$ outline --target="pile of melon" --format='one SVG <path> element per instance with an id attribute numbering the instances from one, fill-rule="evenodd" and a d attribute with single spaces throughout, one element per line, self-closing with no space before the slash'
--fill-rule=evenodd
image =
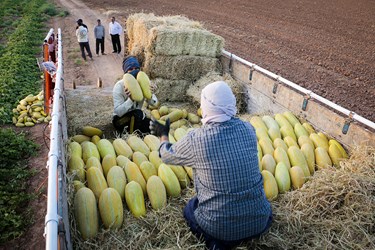
<path id="1" fill-rule="evenodd" d="M 259 167 L 263 177 L 265 194 L 269 200 L 273 200 L 277 197 L 279 193 L 284 193 L 292 188 L 297 189 L 301 187 L 314 173 L 316 169 L 319 169 L 339 165 L 339 161 L 348 157 L 347 153 L 340 143 L 333 139 L 328 139 L 324 133 L 315 131 L 313 127 L 308 123 L 301 123 L 290 111 L 277 114 L 273 117 L 268 115 L 260 116 L 252 116 L 249 121 L 256 130 L 258 153 Z"/>
<path id="2" fill-rule="evenodd" d="M 78 229 L 84 239 L 88 239 L 97 235 L 99 227 L 99 216 L 105 228 L 117 229 L 123 225 L 123 213 L 125 205 L 135 217 L 146 216 L 147 200 L 156 211 L 166 206 L 167 197 L 179 197 L 182 189 L 189 186 L 193 177 L 191 168 L 187 167 L 163 164 L 158 153 L 160 139 L 153 135 L 147 135 L 142 139 L 136 135 L 129 135 L 126 139 L 118 138 L 112 141 L 102 138 L 102 130 L 93 127 L 87 126 L 82 129 L 82 135 L 73 136 L 68 146 L 69 157 L 68 164 L 69 172 L 74 179 L 73 183 L 76 191 L 74 198 L 74 211 Z M 188 132 L 183 128 L 177 128 L 174 134 L 174 138 L 180 138 Z"/>
<path id="3" fill-rule="evenodd" d="M 44 111 L 44 95 L 42 90 L 38 95 L 33 95 L 31 94 L 20 100 L 16 108 L 13 109 L 13 115 L 12 120 L 14 125 L 18 127 L 33 126 L 36 124 L 46 122 L 44 123 L 48 123 L 51 119 L 50 115 L 46 114 Z"/>
<path id="4" fill-rule="evenodd" d="M 68 166 L 75 187 L 74 210 L 78 229 L 84 239 L 95 237 L 99 231 L 99 218 L 106 228 L 116 229 L 121 227 L 123 223 L 123 211 L 126 206 L 136 218 L 146 215 L 148 204 L 155 210 L 165 207 L 167 202 L 167 197 L 179 197 L 182 189 L 188 187 L 193 180 L 193 172 L 191 167 L 162 164 L 158 151 L 160 139 L 153 135 L 147 135 L 142 138 L 134 134 L 128 135 L 125 139 L 119 138 L 111 140 L 103 138 L 103 132 L 97 128 L 87 126 L 82 129 L 82 134 L 73 136 L 68 146 L 69 155 Z M 274 116 L 253 116 L 248 119 L 240 118 L 250 122 L 256 130 L 259 167 L 263 177 L 264 189 L 267 199 L 272 200 L 278 197 L 278 193 L 284 193 L 293 188 L 298 189 L 313 175 L 316 169 L 339 165 L 340 160 L 348 157 L 342 145 L 334 139 L 329 139 L 321 132 L 317 133 L 309 123 L 302 123 L 290 112 L 285 112 Z M 152 110 L 152 116 L 163 123 L 168 118 L 172 121 L 169 139 L 173 143 L 182 139 L 190 130 L 200 126 L 200 110 L 195 114 L 186 112 L 186 110 L 162 106 Z"/>
<path id="5" fill-rule="evenodd" d="M 197 128 L 201 127 L 201 109 L 198 109 L 196 113 L 189 112 L 185 109 L 181 109 L 173 107 L 169 107 L 165 105 L 163 105 L 158 108 L 151 108 L 151 115 L 154 119 L 159 121 L 160 123 L 165 124 L 165 122 L 168 118 L 170 121 L 170 131 L 169 140 L 173 143 L 179 139 L 178 134 L 176 139 L 174 136 L 175 132 L 178 128 L 184 128 L 185 130 L 189 130 L 189 128 Z"/>

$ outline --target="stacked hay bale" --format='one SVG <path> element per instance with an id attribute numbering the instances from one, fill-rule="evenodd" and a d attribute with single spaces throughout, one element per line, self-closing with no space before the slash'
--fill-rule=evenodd
<path id="1" fill-rule="evenodd" d="M 172 101 L 180 101 L 186 99 L 186 90 L 193 82 L 210 72 L 216 72 L 221 73 L 219 58 L 224 45 L 224 39 L 206 30 L 198 23 L 181 16 L 164 16 L 160 17 L 150 14 L 138 13 L 128 17 L 127 23 L 128 41 L 128 54 L 137 56 L 144 67 L 142 68 L 158 87 L 156 94 L 161 102 Z"/>

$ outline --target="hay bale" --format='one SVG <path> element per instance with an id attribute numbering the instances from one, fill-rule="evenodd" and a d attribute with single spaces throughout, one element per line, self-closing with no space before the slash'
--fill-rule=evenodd
<path id="1" fill-rule="evenodd" d="M 184 28 L 178 27 L 159 26 L 151 29 L 150 32 L 149 42 L 144 50 L 154 55 L 167 55 L 171 56 L 180 55 L 203 56 L 208 57 L 220 57 L 224 44 L 224 39 L 221 37 L 203 29 Z"/>
<path id="2" fill-rule="evenodd" d="M 220 61 L 216 58 L 203 57 L 197 56 L 152 56 L 146 55 L 143 70 L 148 74 L 150 78 L 162 78 L 172 80 L 176 80 L 180 79 L 189 80 L 193 81 L 199 79 L 201 76 L 213 71 L 221 73 Z"/>
<path id="3" fill-rule="evenodd" d="M 237 112 L 240 113 L 244 112 L 246 109 L 246 105 L 244 85 L 241 83 L 236 81 L 228 74 L 222 75 L 216 72 L 209 72 L 191 85 L 186 91 L 186 95 L 189 99 L 191 101 L 199 105 L 200 103 L 201 92 L 205 86 L 213 82 L 218 81 L 225 81 L 229 86 L 232 90 L 233 93 L 236 98 L 237 104 Z"/>
<path id="4" fill-rule="evenodd" d="M 220 56 L 224 45 L 224 39 L 221 37 L 212 33 L 205 29 L 197 22 L 191 21 L 185 17 L 179 16 L 164 16 L 158 17 L 153 14 L 148 14 L 140 13 L 129 16 L 127 23 L 127 31 L 129 39 L 128 46 L 129 54 L 136 55 L 143 52 L 153 55 L 164 55 L 169 56 L 186 55 L 195 56 L 218 57 Z"/>
<path id="5" fill-rule="evenodd" d="M 143 52 L 148 42 L 149 30 L 165 23 L 162 19 L 151 14 L 138 13 L 131 15 L 127 18 L 126 27 L 128 39 L 128 48 L 129 54 L 133 55 L 137 55 L 141 52 Z"/>
<path id="6" fill-rule="evenodd" d="M 187 100 L 186 91 L 188 88 L 192 83 L 191 81 L 185 80 L 170 80 L 161 78 L 157 78 L 152 80 L 152 82 L 156 84 L 157 88 L 155 92 L 155 94 L 160 102 L 162 103 L 167 102 L 175 102 L 173 101 L 183 102 Z"/>

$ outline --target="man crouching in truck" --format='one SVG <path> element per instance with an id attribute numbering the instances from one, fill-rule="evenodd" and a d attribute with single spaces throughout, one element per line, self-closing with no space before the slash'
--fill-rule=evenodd
<path id="1" fill-rule="evenodd" d="M 120 133 L 126 132 L 131 133 L 136 130 L 137 130 L 143 133 L 149 133 L 150 131 L 149 127 L 150 119 L 146 117 L 146 114 L 142 111 L 142 107 L 144 103 L 144 100 L 136 102 L 131 99 L 130 91 L 126 88 L 123 80 L 120 80 L 114 85 L 113 92 L 114 112 L 112 122 L 117 131 Z M 124 73 L 129 73 L 136 78 L 138 73 L 140 70 L 140 65 L 136 57 L 132 56 L 129 56 L 124 58 L 122 66 Z M 152 98 L 149 102 L 149 104 L 157 104 L 157 99 L 154 94 Z M 150 86 L 153 91 L 155 86 Z"/>
<path id="2" fill-rule="evenodd" d="M 169 119 L 164 126 L 153 119 L 150 125 L 151 133 L 160 137 L 161 143 L 159 153 L 163 162 L 174 165 L 189 166 L 193 167 L 194 183 L 196 194 L 188 203 L 184 209 L 183 213 L 189 227 L 196 236 L 205 240 L 206 246 L 210 249 L 231 249 L 242 242 L 259 236 L 268 230 L 272 222 L 272 213 L 271 206 L 264 193 L 262 176 L 259 170 L 257 152 L 257 138 L 254 129 L 251 124 L 236 118 L 236 99 L 227 83 L 220 81 L 208 85 L 201 91 L 202 127 L 189 132 L 184 138 L 173 144 L 168 141 L 169 127 Z"/>

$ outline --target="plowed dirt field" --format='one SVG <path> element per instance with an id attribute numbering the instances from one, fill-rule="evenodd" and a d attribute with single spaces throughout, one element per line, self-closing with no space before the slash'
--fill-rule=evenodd
<path id="1" fill-rule="evenodd" d="M 237 0 L 227 1 L 221 0 L 191 1 L 177 0 L 172 1 L 166 0 L 129 1 L 115 0 L 88 0 L 84 2 L 92 8 L 104 11 L 113 11 L 114 16 L 121 17 L 120 21 L 125 25 L 125 18 L 130 14 L 138 12 L 153 13 L 157 15 L 183 15 L 189 18 L 203 23 L 206 28 L 223 37 L 226 42 L 225 49 L 230 52 L 282 76 L 370 120 L 375 121 L 375 2 L 367 0 L 333 0 L 329 1 L 321 0 L 310 1 L 306 0 Z"/>

